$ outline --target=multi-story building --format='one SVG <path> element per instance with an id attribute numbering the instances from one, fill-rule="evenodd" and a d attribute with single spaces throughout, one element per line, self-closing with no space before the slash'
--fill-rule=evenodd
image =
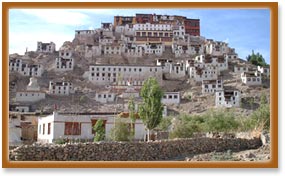
<path id="1" fill-rule="evenodd" d="M 160 83 L 162 79 L 162 68 L 159 66 L 152 66 L 132 65 L 93 65 L 89 67 L 89 81 L 95 84 L 96 85 L 108 85 L 112 84 L 127 85 L 128 81 L 132 82 L 134 86 L 141 86 L 146 79 L 150 77 L 155 77 Z"/>
<path id="2" fill-rule="evenodd" d="M 142 23 L 138 23 L 134 25 L 135 33 L 135 42 L 138 43 L 159 43 L 159 42 L 163 43 L 168 46 L 171 46 L 172 44 L 173 38 L 173 34 L 172 25 L 170 24 L 160 24 Z"/>
<path id="3" fill-rule="evenodd" d="M 244 64 L 245 65 L 234 65 L 234 73 L 236 73 L 240 74 L 244 72 L 248 72 L 249 71 L 249 67 Z"/>
<path id="4" fill-rule="evenodd" d="M 173 61 L 172 60 L 162 59 L 157 59 L 157 66 L 161 66 L 162 68 L 162 72 L 164 75 L 164 79 L 175 79 L 184 78 L 187 74 L 186 67 L 186 63 L 182 61 L 176 62 L 178 63 L 173 63 Z"/>
<path id="5" fill-rule="evenodd" d="M 114 16 L 114 27 L 120 26 L 124 26 L 128 24 L 128 25 L 131 24 L 135 24 L 136 22 L 136 17 L 132 16 Z"/>
<path id="6" fill-rule="evenodd" d="M 37 52 L 50 53 L 56 52 L 55 51 L 56 47 L 55 43 L 51 42 L 49 43 L 37 42 Z"/>
<path id="7" fill-rule="evenodd" d="M 245 72 L 241 73 L 241 79 L 243 84 L 250 86 L 254 86 L 261 85 L 262 83 L 261 74 L 257 71 L 253 72 Z"/>
<path id="8" fill-rule="evenodd" d="M 225 54 L 229 54 L 229 53 L 233 54 L 235 53 L 234 50 L 231 49 L 228 45 L 228 43 L 224 42 L 216 41 L 209 39 L 208 39 L 205 45 L 206 54 L 210 54 L 216 56 L 220 56 Z"/>
<path id="9" fill-rule="evenodd" d="M 57 57 L 55 63 L 57 72 L 58 71 L 68 71 L 73 70 L 74 66 L 74 60 L 73 58 L 69 58 Z"/>
<path id="10" fill-rule="evenodd" d="M 232 88 L 225 88 L 227 89 L 217 90 L 216 91 L 216 107 L 225 107 L 229 108 L 234 107 L 239 107 L 240 105 L 240 99 L 241 99 L 240 95 L 240 91 Z"/>
<path id="11" fill-rule="evenodd" d="M 270 67 L 269 66 L 265 66 L 261 67 L 263 66 L 258 66 L 257 69 L 261 74 L 267 77 L 271 76 L 270 75 Z"/>
<path id="12" fill-rule="evenodd" d="M 24 76 L 33 76 L 37 77 L 41 76 L 44 70 L 42 65 L 40 64 L 29 64 L 25 62 L 21 59 L 9 59 L 9 71 L 13 72 L 17 72 Z"/>
<path id="13" fill-rule="evenodd" d="M 74 60 L 73 55 L 74 50 L 72 46 L 72 43 L 68 42 L 65 42 L 63 46 L 59 49 L 59 56 L 60 57 L 56 58 L 55 65 L 55 70 L 58 71 L 66 71 L 73 70 L 75 62 L 74 64 Z"/>
<path id="14" fill-rule="evenodd" d="M 50 81 L 49 86 L 49 94 L 54 95 L 59 95 L 66 96 L 70 94 L 74 93 L 74 92 L 73 88 L 72 83 L 63 81 Z"/>
<path id="15" fill-rule="evenodd" d="M 205 94 L 210 93 L 214 93 L 218 90 L 222 90 L 223 88 L 223 84 L 221 79 L 216 79 L 218 80 L 203 80 L 202 83 L 202 93 Z"/>
<path id="16" fill-rule="evenodd" d="M 188 34 L 195 36 L 200 36 L 200 19 L 186 19 L 185 21 L 184 19 L 185 33 Z"/>
<path id="17" fill-rule="evenodd" d="M 27 90 L 21 91 L 16 92 L 16 102 L 36 102 L 45 99 L 45 92 L 41 91 L 40 92 L 40 88 L 37 82 L 37 79 L 31 76 L 30 81 L 26 89 Z"/>

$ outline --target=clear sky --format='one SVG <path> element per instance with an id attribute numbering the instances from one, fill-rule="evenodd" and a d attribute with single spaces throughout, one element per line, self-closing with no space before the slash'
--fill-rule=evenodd
<path id="1" fill-rule="evenodd" d="M 78 29 L 92 29 L 100 27 L 101 22 L 113 22 L 113 15 L 133 16 L 137 13 L 151 13 L 173 15 L 181 15 L 190 18 L 199 18 L 201 27 L 201 35 L 208 38 L 220 41 L 225 41 L 229 43 L 230 47 L 234 47 L 240 58 L 244 58 L 254 50 L 262 54 L 268 64 L 270 61 L 270 10 L 266 9 L 122 9 L 49 9 L 13 9 L 9 11 L 9 53 L 16 53 L 23 54 L 27 47 L 29 51 L 36 50 L 37 45 L 37 41 L 48 42 L 52 41 L 56 43 L 57 50 L 62 45 L 64 41 L 72 41 L 74 37 L 74 31 Z"/>

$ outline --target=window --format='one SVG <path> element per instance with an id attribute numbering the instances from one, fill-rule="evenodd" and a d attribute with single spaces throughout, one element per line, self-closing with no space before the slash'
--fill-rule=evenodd
<path id="1" fill-rule="evenodd" d="M 43 124 L 43 136 L 45 133 L 45 124 Z"/>
<path id="2" fill-rule="evenodd" d="M 65 135 L 80 135 L 81 133 L 81 123 L 77 122 L 65 122 L 64 136 Z"/>
<path id="3" fill-rule="evenodd" d="M 169 95 L 169 99 L 172 99 L 172 95 Z"/>
<path id="4" fill-rule="evenodd" d="M 51 123 L 48 123 L 48 136 L 50 133 Z"/>
<path id="5" fill-rule="evenodd" d="M 39 125 L 39 133 L 37 134 L 41 134 L 41 125 Z"/>
<path id="6" fill-rule="evenodd" d="M 143 69 L 139 68 L 139 72 L 143 71 L 141 70 Z"/>
<path id="7" fill-rule="evenodd" d="M 174 95 L 174 99 L 177 99 L 179 97 L 176 95 Z"/>

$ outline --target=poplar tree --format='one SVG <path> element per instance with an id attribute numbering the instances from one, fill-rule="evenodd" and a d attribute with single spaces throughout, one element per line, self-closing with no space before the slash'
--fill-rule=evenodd
<path id="1" fill-rule="evenodd" d="M 163 103 L 162 105 L 161 100 L 163 96 L 163 92 L 158 83 L 156 79 L 152 77 L 151 77 L 145 81 L 142 87 L 140 94 L 143 100 L 142 104 L 140 104 L 139 109 L 139 115 L 143 122 L 147 130 L 148 136 L 148 142 L 150 139 L 150 134 L 151 130 L 158 126 L 162 119 Z"/>

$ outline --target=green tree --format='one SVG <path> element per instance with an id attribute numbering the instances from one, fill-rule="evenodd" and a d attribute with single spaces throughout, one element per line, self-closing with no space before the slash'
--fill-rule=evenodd
<path id="1" fill-rule="evenodd" d="M 163 95 L 163 92 L 158 83 L 156 79 L 152 77 L 151 77 L 145 81 L 141 89 L 140 96 L 142 97 L 143 101 L 141 105 L 139 107 L 139 115 L 142 119 L 143 122 L 147 129 L 148 136 L 148 140 L 150 140 L 150 131 L 156 127 L 160 123 L 162 118 L 163 104 L 161 103 L 161 99 Z"/>
<path id="2" fill-rule="evenodd" d="M 129 115 L 129 116 L 131 120 L 131 138 L 134 138 L 135 134 L 134 127 L 135 121 L 136 123 L 135 108 L 134 98 L 135 97 L 131 96 L 128 103 Z"/>
<path id="3" fill-rule="evenodd" d="M 93 129 L 96 133 L 95 132 L 94 142 L 96 142 L 104 140 L 105 136 L 105 131 L 103 121 L 102 119 L 99 119 L 93 127 Z"/>
<path id="4" fill-rule="evenodd" d="M 262 55 L 258 52 L 256 55 L 254 52 L 254 50 L 252 50 L 252 54 L 247 56 L 246 58 L 248 62 L 249 62 L 254 65 L 259 66 L 265 66 L 269 65 L 265 62 L 265 60 Z"/>
<path id="5" fill-rule="evenodd" d="M 120 118 L 117 118 L 115 121 L 115 123 L 113 127 L 110 132 L 110 139 L 114 141 L 129 141 L 130 137 L 131 133 L 130 135 L 130 132 L 128 128 L 128 125 L 126 123 L 122 122 Z"/>

